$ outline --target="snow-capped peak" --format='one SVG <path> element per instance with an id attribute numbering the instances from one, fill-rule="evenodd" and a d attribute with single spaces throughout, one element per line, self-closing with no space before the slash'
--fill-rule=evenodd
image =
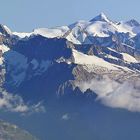
<path id="1" fill-rule="evenodd" d="M 140 26 L 140 23 L 134 19 L 132 19 L 128 21 L 127 20 L 126 24 L 132 27 L 136 26 L 134 27 L 136 27 Z"/>
<path id="2" fill-rule="evenodd" d="M 9 35 L 12 34 L 11 30 L 5 25 L 0 24 L 0 33 L 5 35 Z"/>
<path id="3" fill-rule="evenodd" d="M 42 28 L 36 29 L 32 32 L 28 33 L 21 33 L 13 32 L 12 34 L 17 36 L 22 39 L 22 38 L 29 37 L 33 35 L 40 35 L 49 38 L 65 38 L 69 41 L 74 43 L 75 44 L 93 44 L 93 43 L 97 37 L 106 38 L 104 37 L 109 37 L 114 34 L 120 34 L 122 33 L 127 34 L 125 38 L 125 40 L 128 38 L 127 35 L 131 38 L 135 36 L 140 33 L 140 25 L 137 21 L 133 19 L 129 21 L 125 22 L 115 22 L 111 20 L 103 13 L 100 14 L 89 21 L 80 20 L 72 24 L 71 24 L 64 26 L 57 27 L 51 28 Z M 0 33 L 3 34 L 4 34 L 10 31 L 8 30 L 4 26 L 0 26 Z M 6 32 L 3 31 L 5 30 Z"/>
<path id="4" fill-rule="evenodd" d="M 33 32 L 34 35 L 38 35 L 37 34 L 41 35 L 45 37 L 52 38 L 57 37 L 61 37 L 70 29 L 66 26 L 60 26 L 62 27 L 48 28 L 43 28 L 35 29 Z"/>
<path id="5" fill-rule="evenodd" d="M 91 23 L 88 21 L 80 20 L 74 23 L 69 25 L 68 27 L 71 29 L 76 28 L 74 27 L 84 28 L 89 24 Z"/>
<path id="6" fill-rule="evenodd" d="M 102 12 L 102 13 L 97 16 L 91 20 L 90 21 L 90 22 L 99 21 L 110 22 L 110 21 L 106 15 Z"/>

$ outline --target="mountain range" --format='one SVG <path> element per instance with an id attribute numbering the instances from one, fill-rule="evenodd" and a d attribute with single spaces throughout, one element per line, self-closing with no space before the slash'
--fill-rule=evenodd
<path id="1" fill-rule="evenodd" d="M 47 112 L 47 107 L 61 107 L 62 111 L 63 106 L 68 106 L 70 112 L 77 108 L 77 111 L 84 103 L 91 104 L 94 102 L 99 103 L 99 107 L 101 105 L 117 109 L 124 109 L 125 111 L 136 112 L 140 112 L 140 101 L 139 97 L 140 85 L 139 87 L 140 79 L 140 23 L 134 19 L 124 22 L 118 22 L 110 20 L 104 13 L 103 13 L 88 21 L 84 21 L 82 20 L 66 26 L 50 28 L 42 28 L 36 29 L 29 33 L 12 32 L 6 25 L 0 25 L 0 91 L 1 95 L 0 102 L 0 108 L 11 112 L 24 114 L 29 113 Z M 62 119 L 66 120 L 70 118 L 68 113 L 63 115 Z M 107 140 L 112 140 L 112 137 Z"/>

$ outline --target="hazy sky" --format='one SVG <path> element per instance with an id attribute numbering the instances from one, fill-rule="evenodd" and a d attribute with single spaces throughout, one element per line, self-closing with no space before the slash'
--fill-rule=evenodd
<path id="1" fill-rule="evenodd" d="M 110 18 L 114 20 L 127 20 L 133 18 L 138 19 L 136 20 L 140 21 L 140 0 L 0 0 L 0 23 L 5 24 L 9 27 L 14 31 L 31 31 L 35 28 L 40 27 L 51 27 L 61 25 L 69 24 L 81 19 L 85 20 L 89 20 L 91 19 L 100 13 L 103 12 Z"/>

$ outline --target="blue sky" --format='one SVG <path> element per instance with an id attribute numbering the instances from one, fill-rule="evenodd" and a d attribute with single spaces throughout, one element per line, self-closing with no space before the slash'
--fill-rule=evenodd
<path id="1" fill-rule="evenodd" d="M 140 21 L 140 17 L 139 10 L 140 0 L 0 0 L 0 23 L 5 24 L 9 27 L 14 31 L 31 31 L 35 28 L 42 27 L 52 27 L 60 25 L 66 25 L 82 19 L 85 20 L 89 20 L 91 19 L 100 13 L 103 12 L 110 18 L 114 20 L 127 20 L 133 18 L 139 21 Z"/>

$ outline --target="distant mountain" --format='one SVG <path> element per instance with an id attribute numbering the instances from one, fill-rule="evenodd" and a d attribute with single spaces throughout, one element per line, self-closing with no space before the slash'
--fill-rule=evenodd
<path id="1" fill-rule="evenodd" d="M 111 20 L 103 13 L 102 13 L 89 21 L 79 21 L 75 23 L 68 26 L 57 27 L 48 29 L 48 28 L 35 29 L 33 32 L 29 33 L 20 33 L 14 32 L 12 33 L 22 38 L 23 38 L 27 36 L 37 35 L 41 35 L 45 37 L 52 38 L 56 37 L 63 38 L 68 38 L 66 39 L 76 44 L 92 44 L 94 43 L 90 40 L 92 42 L 88 42 L 90 41 L 86 38 L 108 37 L 114 34 L 114 35 L 121 34 L 126 34 L 126 37 L 127 39 L 132 38 L 140 32 L 140 25 L 137 21 L 133 19 L 129 21 L 125 22 L 115 22 Z M 127 34 L 129 34 L 129 37 L 127 37 Z"/>

